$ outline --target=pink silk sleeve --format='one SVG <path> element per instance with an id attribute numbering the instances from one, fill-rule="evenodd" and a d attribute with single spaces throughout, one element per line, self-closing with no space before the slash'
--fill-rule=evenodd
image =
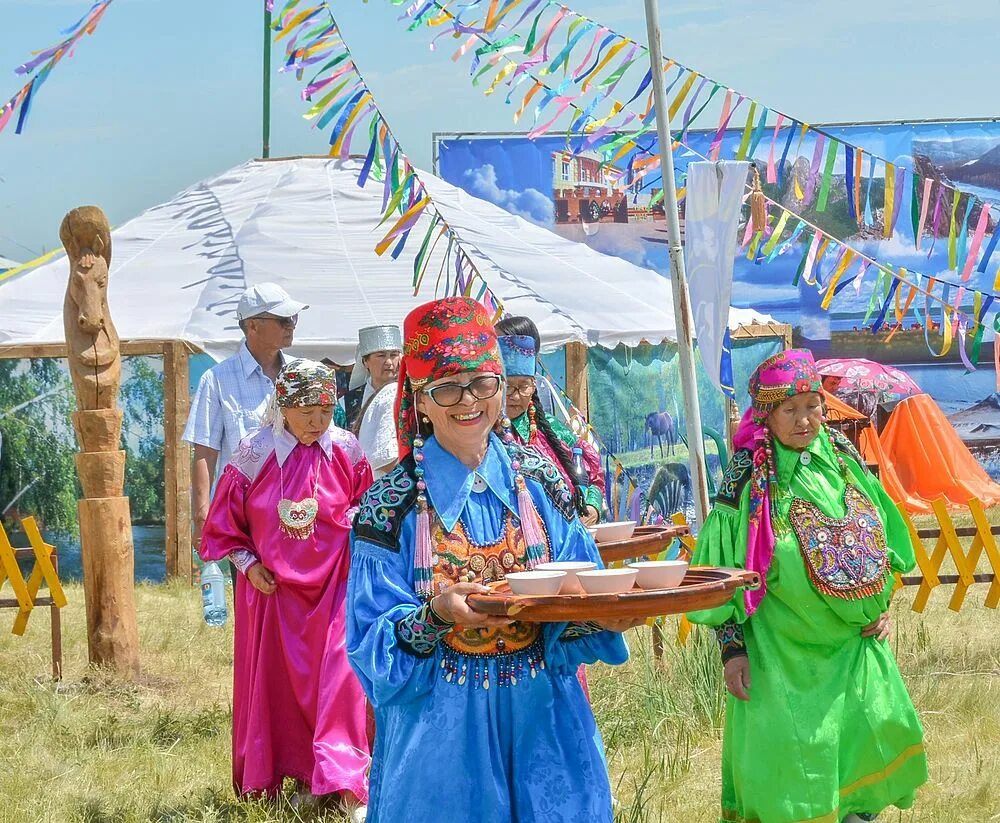
<path id="1" fill-rule="evenodd" d="M 577 447 L 582 449 L 584 461 L 591 485 L 597 487 L 603 495 L 606 490 L 606 484 L 600 455 L 597 449 L 582 437 L 577 443 Z"/>
<path id="2" fill-rule="evenodd" d="M 256 550 L 250 534 L 245 507 L 245 497 L 251 481 L 231 464 L 226 466 L 217 486 L 202 533 L 199 555 L 205 561 L 218 561 L 238 550 L 247 550 L 256 555 Z"/>
<path id="3" fill-rule="evenodd" d="M 361 498 L 373 482 L 373 475 L 371 467 L 366 457 L 362 456 L 354 463 L 354 482 L 350 500 L 351 504 L 347 514 L 349 522 L 353 521 L 354 516 L 358 510 Z"/>

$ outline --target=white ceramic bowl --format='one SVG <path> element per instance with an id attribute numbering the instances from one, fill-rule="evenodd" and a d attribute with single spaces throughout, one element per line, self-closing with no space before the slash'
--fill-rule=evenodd
<path id="1" fill-rule="evenodd" d="M 523 595 L 553 595 L 559 593 L 562 583 L 566 575 L 566 571 L 543 571 L 534 570 L 522 572 L 515 572 L 507 574 L 505 578 L 514 594 Z"/>
<path id="2" fill-rule="evenodd" d="M 629 568 L 637 570 L 637 585 L 643 589 L 652 589 L 673 588 L 680 585 L 686 573 L 688 566 L 688 562 L 683 560 L 665 560 L 661 561 L 640 561 L 629 563 Z"/>
<path id="3" fill-rule="evenodd" d="M 618 522 L 606 523 L 598 524 L 589 528 L 597 543 L 602 543 L 615 542 L 630 539 L 636 526 L 636 521 L 620 521 Z"/>
<path id="4" fill-rule="evenodd" d="M 577 578 L 577 573 L 596 569 L 596 563 L 589 561 L 558 561 L 539 564 L 535 571 L 561 571 L 565 572 L 560 591 L 561 594 L 567 594 L 580 593 L 582 589 Z"/>
<path id="5" fill-rule="evenodd" d="M 636 569 L 622 568 L 614 569 L 597 569 L 589 571 L 577 572 L 577 578 L 584 591 L 589 594 L 614 594 L 626 592 L 633 588 L 638 573 Z"/>

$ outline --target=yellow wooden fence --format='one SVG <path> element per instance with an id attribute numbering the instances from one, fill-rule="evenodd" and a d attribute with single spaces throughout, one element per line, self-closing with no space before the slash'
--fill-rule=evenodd
<path id="1" fill-rule="evenodd" d="M 16 608 L 17 612 L 11 633 L 20 636 L 24 634 L 28 620 L 35 606 L 49 606 L 51 622 L 53 678 L 60 679 L 62 666 L 60 609 L 66 605 L 67 600 L 58 576 L 58 558 L 55 547 L 45 542 L 34 518 L 28 517 L 21 520 L 23 529 L 29 540 L 30 548 L 14 548 L 0 523 L 0 591 L 9 580 L 14 598 L 0 598 L 0 608 Z M 26 581 L 22 575 L 17 560 L 26 558 L 34 558 L 33 570 Z M 49 595 L 42 597 L 37 596 L 43 582 L 47 584 Z"/>

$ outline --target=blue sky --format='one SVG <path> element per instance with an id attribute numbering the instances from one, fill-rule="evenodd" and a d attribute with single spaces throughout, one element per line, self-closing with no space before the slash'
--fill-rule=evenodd
<path id="1" fill-rule="evenodd" d="M 116 0 L 97 31 L 57 68 L 34 103 L 24 135 L 15 136 L 11 126 L 0 137 L 0 255 L 23 261 L 57 244 L 58 223 L 66 210 L 89 201 L 103 206 L 116 225 L 193 183 L 260 154 L 261 1 L 253 0 Z M 672 0 L 661 3 L 665 53 L 796 117 L 811 122 L 990 116 L 996 33 L 1000 26 L 1000 5 L 993 0 L 869 0 L 801 1 Z M 511 130 L 511 109 L 471 88 L 464 68 L 449 61 L 450 48 L 429 52 L 424 32 L 407 33 L 388 0 L 344 0 L 333 5 L 342 28 L 385 116 L 415 163 L 430 166 L 432 132 Z M 35 49 L 47 46 L 89 6 L 89 0 L 0 0 L 0 99 L 8 99 L 22 84 L 12 71 Z M 326 138 L 307 127 L 294 82 L 281 78 L 273 86 L 272 156 L 325 152 Z M 573 8 L 640 40 L 645 35 L 641 0 L 573 0 Z"/>

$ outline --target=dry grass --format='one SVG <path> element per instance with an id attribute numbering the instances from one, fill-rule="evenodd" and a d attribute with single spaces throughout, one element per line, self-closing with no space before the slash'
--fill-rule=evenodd
<path id="1" fill-rule="evenodd" d="M 196 591 L 179 586 L 137 588 L 144 672 L 142 682 L 127 685 L 87 671 L 81 587 L 69 586 L 70 606 L 64 611 L 66 681 L 56 686 L 48 678 L 48 618 L 43 610 L 33 616 L 26 638 L 5 634 L 14 612 L 0 613 L 0 821 L 289 821 L 309 819 L 283 802 L 278 806 L 235 803 L 229 785 L 231 632 L 203 626 Z M 618 821 L 631 823 L 715 823 L 718 805 L 722 686 L 715 642 L 697 635 L 682 649 L 669 641 L 662 669 L 653 664 L 647 631 L 632 637 L 633 660 L 618 670 L 595 667 L 590 675 L 595 707 L 606 740 L 618 804 Z M 960 614 L 947 611 L 945 593 L 936 593 L 925 616 L 908 611 L 912 590 L 897 597 L 895 644 L 900 663 L 926 728 L 932 775 L 913 812 L 885 815 L 886 821 L 1000 821 L 1000 614 L 981 607 L 986 587 L 977 584 Z"/>

